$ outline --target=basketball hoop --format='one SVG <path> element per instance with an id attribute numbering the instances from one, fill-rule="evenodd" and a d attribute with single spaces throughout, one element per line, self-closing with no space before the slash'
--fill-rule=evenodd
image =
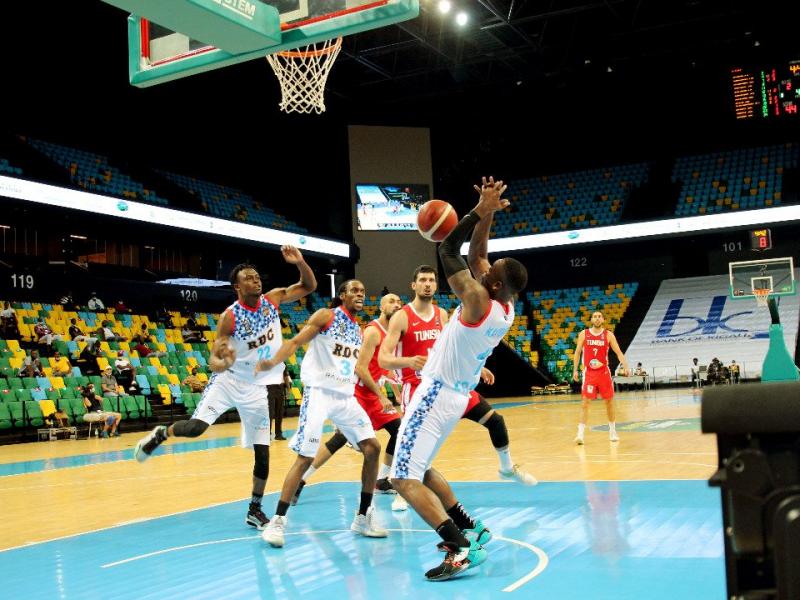
<path id="1" fill-rule="evenodd" d="M 293 50 L 279 52 L 265 56 L 277 77 L 280 84 L 282 97 L 279 108 L 286 113 L 296 112 L 306 114 L 314 112 L 320 114 L 326 110 L 324 102 L 324 91 L 327 79 L 336 58 L 341 49 L 342 38 L 340 37 Z"/>
<path id="2" fill-rule="evenodd" d="M 771 290 L 768 288 L 754 288 L 752 291 L 756 299 L 758 306 L 763 307 L 768 307 L 768 300 Z"/>

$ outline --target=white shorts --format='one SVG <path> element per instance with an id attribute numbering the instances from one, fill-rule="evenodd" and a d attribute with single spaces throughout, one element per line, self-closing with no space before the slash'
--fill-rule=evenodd
<path id="1" fill-rule="evenodd" d="M 270 445 L 270 426 L 267 390 L 266 386 L 242 381 L 226 371 L 211 376 L 192 417 L 211 425 L 228 409 L 234 408 L 238 411 L 241 422 L 241 446 L 250 449 L 255 444 Z"/>
<path id="2" fill-rule="evenodd" d="M 304 387 L 297 431 L 290 440 L 289 448 L 303 457 L 315 457 L 320 444 L 325 420 L 330 419 L 336 427 L 355 448 L 363 440 L 375 438 L 375 433 L 368 415 L 353 396 L 338 394 L 319 387 Z"/>
<path id="3" fill-rule="evenodd" d="M 469 401 L 469 395 L 443 386 L 441 383 L 424 377 L 416 389 L 402 419 L 397 437 L 398 441 L 391 469 L 390 477 L 400 479 L 414 479 L 422 481 L 441 445 L 464 414 Z"/>

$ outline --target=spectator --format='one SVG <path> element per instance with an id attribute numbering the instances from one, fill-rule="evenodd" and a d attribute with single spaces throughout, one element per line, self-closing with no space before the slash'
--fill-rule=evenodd
<path id="1" fill-rule="evenodd" d="M 76 361 L 77 367 L 78 365 L 84 375 L 95 375 L 99 374 L 99 367 L 97 363 L 97 359 L 100 355 L 99 342 L 95 342 L 86 345 Z"/>
<path id="2" fill-rule="evenodd" d="M 732 383 L 737 384 L 739 383 L 740 373 L 740 367 L 735 360 L 732 360 L 730 366 L 728 367 Z"/>
<path id="3" fill-rule="evenodd" d="M 188 386 L 192 392 L 203 392 L 208 382 L 203 381 L 197 377 L 198 367 L 193 367 L 190 375 L 189 375 L 182 381 L 182 385 Z"/>
<path id="4" fill-rule="evenodd" d="M 116 313 L 130 313 L 131 311 L 125 304 L 123 300 L 119 299 L 115 305 L 114 308 Z"/>
<path id="5" fill-rule="evenodd" d="M 156 311 L 155 318 L 156 321 L 163 324 L 167 328 L 173 328 L 172 316 L 166 306 L 162 304 L 162 307 Z"/>
<path id="6" fill-rule="evenodd" d="M 647 372 L 643 369 L 642 364 L 640 361 L 636 366 L 633 374 L 637 376 L 647 376 Z"/>
<path id="7" fill-rule="evenodd" d="M 19 332 L 15 309 L 11 307 L 10 302 L 5 302 L 4 308 L 0 313 L 0 328 L 2 328 L 2 334 L 5 339 L 19 339 Z"/>
<path id="8" fill-rule="evenodd" d="M 707 381 L 712 384 L 721 383 L 722 379 L 722 366 L 718 358 L 715 357 L 708 366 L 707 373 Z"/>
<path id="9" fill-rule="evenodd" d="M 189 329 L 188 322 L 182 329 L 181 333 L 184 343 L 196 343 L 207 342 L 207 339 L 205 339 L 200 331 Z"/>
<path id="10" fill-rule="evenodd" d="M 138 353 L 140 357 L 162 357 L 166 355 L 166 352 L 153 350 L 143 343 L 139 342 L 134 346 L 134 350 Z"/>
<path id="11" fill-rule="evenodd" d="M 61 355 L 59 351 L 55 351 L 51 360 L 53 377 L 63 377 L 70 376 L 72 372 L 72 366 L 67 357 Z"/>
<path id="12" fill-rule="evenodd" d="M 104 438 L 111 436 L 119 436 L 118 427 L 121 418 L 121 414 L 117 412 L 104 411 L 102 407 L 102 398 L 96 394 L 92 383 L 88 383 L 81 391 L 83 398 L 83 403 L 87 410 L 83 418 L 87 422 L 104 422 L 103 432 L 99 435 Z"/>
<path id="13" fill-rule="evenodd" d="M 72 292 L 68 290 L 59 300 L 59 304 L 61 304 L 64 308 L 66 310 L 70 311 L 75 309 L 75 306 L 72 294 Z"/>
<path id="14" fill-rule="evenodd" d="M 388 286 L 385 285 L 381 291 L 381 297 L 386 295 L 390 293 Z"/>
<path id="15" fill-rule="evenodd" d="M 274 432 L 271 436 L 271 439 L 280 440 L 285 440 L 282 430 L 282 419 L 284 414 L 285 402 L 288 393 L 292 385 L 292 381 L 287 368 L 285 366 L 283 374 L 283 384 L 267 385 L 270 418 L 271 424 L 274 420 Z"/>
<path id="16" fill-rule="evenodd" d="M 103 337 L 105 341 L 110 342 L 122 342 L 127 341 L 125 337 L 118 335 L 112 330 L 111 325 L 111 321 L 107 320 L 103 322 L 102 327 Z"/>
<path id="17" fill-rule="evenodd" d="M 18 377 L 24 378 L 27 377 L 43 377 L 44 375 L 42 370 L 40 361 L 38 359 L 34 362 L 32 362 L 25 364 L 23 364 L 18 373 Z"/>
<path id="18" fill-rule="evenodd" d="M 37 340 L 39 345 L 48 349 L 48 351 L 51 349 L 53 341 L 59 340 L 59 341 L 63 339 L 60 334 L 54 334 L 45 322 L 44 318 L 40 318 L 34 327 L 34 332 L 37 336 Z"/>
<path id="19" fill-rule="evenodd" d="M 101 312 L 105 310 L 105 305 L 102 300 L 98 298 L 96 292 L 92 292 L 91 296 L 87 304 L 89 310 L 96 312 Z"/>
<path id="20" fill-rule="evenodd" d="M 195 331 L 199 331 L 210 330 L 210 327 L 206 325 L 201 325 L 197 323 L 193 316 L 187 308 L 183 311 L 190 316 L 187 319 L 186 325 L 188 329 Z"/>
<path id="21" fill-rule="evenodd" d="M 109 397 L 115 397 L 119 396 L 117 379 L 113 375 L 111 365 L 105 367 L 101 379 L 101 388 L 104 396 Z"/>
<path id="22" fill-rule="evenodd" d="M 77 324 L 77 320 L 74 318 L 70 318 L 70 326 L 68 330 L 70 336 L 73 341 L 83 341 L 89 344 L 93 344 L 98 341 L 96 337 L 90 337 L 86 336 Z"/>
<path id="23" fill-rule="evenodd" d="M 140 330 L 133 334 L 131 342 L 135 342 L 148 343 L 152 337 L 149 332 L 147 323 L 142 322 L 141 325 Z"/>
<path id="24" fill-rule="evenodd" d="M 692 360 L 692 364 L 690 368 L 691 370 L 691 381 L 693 385 L 699 386 L 701 381 L 700 374 L 700 370 L 699 359 L 695 357 Z"/>
<path id="25" fill-rule="evenodd" d="M 119 351 L 115 363 L 115 370 L 117 375 L 117 379 L 120 385 L 125 389 L 133 393 L 138 392 L 138 386 L 135 381 L 136 369 L 130 362 L 125 355 L 123 351 Z"/>

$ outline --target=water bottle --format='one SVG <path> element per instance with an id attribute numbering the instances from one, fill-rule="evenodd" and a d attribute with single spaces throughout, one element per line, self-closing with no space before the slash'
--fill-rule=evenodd
<path id="1" fill-rule="evenodd" d="M 96 428 L 95 427 L 94 432 L 95 437 L 99 437 L 99 430 L 100 429 Z"/>

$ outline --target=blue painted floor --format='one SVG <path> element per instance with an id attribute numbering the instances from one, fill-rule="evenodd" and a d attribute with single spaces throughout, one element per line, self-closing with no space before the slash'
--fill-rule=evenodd
<path id="1" fill-rule="evenodd" d="M 348 531 L 360 490 L 356 483 L 322 483 L 305 488 L 300 504 L 290 510 L 285 548 L 276 550 L 263 543 L 257 533 L 243 524 L 247 500 L 0 552 L 0 574 L 5 598 L 49 599 L 150 598 L 407 598 L 475 599 L 508 597 L 555 599 L 705 600 L 726 597 L 719 493 L 702 481 L 547 482 L 531 488 L 500 482 L 454 484 L 454 488 L 463 504 L 489 526 L 497 537 L 487 545 L 489 560 L 455 580 L 433 583 L 425 581 L 422 573 L 442 560 L 434 545 L 440 540 L 414 513 L 391 513 L 391 496 L 377 496 L 375 502 L 381 522 L 391 530 L 389 539 L 364 539 Z M 276 496 L 265 497 L 265 513 L 273 514 Z"/>

